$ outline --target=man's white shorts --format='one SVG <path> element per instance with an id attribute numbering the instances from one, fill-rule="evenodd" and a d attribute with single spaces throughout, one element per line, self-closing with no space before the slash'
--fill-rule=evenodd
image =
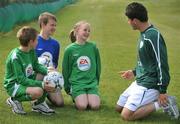
<path id="1" fill-rule="evenodd" d="M 159 96 L 159 91 L 154 89 L 148 89 L 142 86 L 137 85 L 136 81 L 134 81 L 120 96 L 117 102 L 117 106 L 118 104 L 119 106 L 127 108 L 132 111 L 135 111 L 140 107 L 144 105 L 148 104 L 152 102 L 157 101 L 157 100 Z"/>

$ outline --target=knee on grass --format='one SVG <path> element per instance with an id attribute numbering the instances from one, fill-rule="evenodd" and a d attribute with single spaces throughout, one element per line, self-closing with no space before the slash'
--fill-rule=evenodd
<path id="1" fill-rule="evenodd" d="M 89 107 L 93 110 L 98 110 L 100 108 L 100 104 L 89 104 Z"/>
<path id="2" fill-rule="evenodd" d="M 81 111 L 86 110 L 88 105 L 85 103 L 76 103 L 76 108 Z"/>
<path id="3" fill-rule="evenodd" d="M 128 121 L 134 121 L 135 119 L 134 112 L 132 113 L 125 112 L 121 112 L 121 116 L 123 120 Z"/>

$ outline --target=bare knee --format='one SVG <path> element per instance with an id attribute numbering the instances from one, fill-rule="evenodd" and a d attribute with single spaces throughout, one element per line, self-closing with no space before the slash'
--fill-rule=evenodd
<path id="1" fill-rule="evenodd" d="M 100 107 L 100 100 L 99 99 L 97 100 L 93 100 L 89 101 L 89 107 L 93 110 L 98 110 Z"/>
<path id="2" fill-rule="evenodd" d="M 87 95 L 86 94 L 82 94 L 78 96 L 75 98 L 75 105 L 77 109 L 82 111 L 83 110 L 87 109 L 88 104 Z"/>
<path id="3" fill-rule="evenodd" d="M 127 121 L 131 121 L 135 120 L 134 115 L 134 111 L 128 110 L 127 108 L 123 108 L 122 113 L 121 111 L 121 116 L 123 120 Z"/>
<path id="4" fill-rule="evenodd" d="M 37 88 L 34 90 L 33 91 L 31 94 L 31 96 L 33 100 L 36 99 L 40 98 L 43 94 L 43 92 L 44 94 L 43 89 L 39 88 Z"/>
<path id="5" fill-rule="evenodd" d="M 87 106 L 87 104 L 85 103 L 76 103 L 76 108 L 81 111 L 86 110 Z"/>
<path id="6" fill-rule="evenodd" d="M 100 99 L 98 95 L 92 94 L 88 94 L 88 101 L 89 107 L 93 110 L 98 110 L 100 107 Z"/>
<path id="7" fill-rule="evenodd" d="M 130 121 L 131 120 L 131 116 L 123 113 L 121 113 L 121 115 L 122 119 L 126 121 Z"/>
<path id="8" fill-rule="evenodd" d="M 100 108 L 100 104 L 91 104 L 89 105 L 92 110 L 98 110 Z"/>

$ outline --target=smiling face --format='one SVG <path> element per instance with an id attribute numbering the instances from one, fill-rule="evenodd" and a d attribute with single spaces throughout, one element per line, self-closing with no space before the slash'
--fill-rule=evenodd
<path id="1" fill-rule="evenodd" d="M 56 30 L 56 23 L 58 23 L 54 20 L 52 19 L 49 19 L 47 23 L 48 24 L 43 24 L 42 22 L 42 31 L 48 36 L 53 35 L 53 34 Z"/>
<path id="2" fill-rule="evenodd" d="M 78 26 L 75 32 L 76 37 L 77 41 L 85 41 L 83 42 L 87 41 L 88 37 L 89 39 L 90 31 L 90 25 L 87 23 L 81 23 L 83 24 L 79 25 L 79 28 Z"/>

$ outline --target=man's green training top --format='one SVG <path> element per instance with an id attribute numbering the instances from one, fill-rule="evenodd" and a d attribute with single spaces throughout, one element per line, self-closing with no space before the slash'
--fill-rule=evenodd
<path id="1" fill-rule="evenodd" d="M 160 93 L 166 93 L 167 87 L 169 83 L 170 79 L 168 62 L 166 45 L 164 40 L 162 36 L 158 30 L 152 26 L 151 26 L 143 32 L 141 32 L 140 39 L 139 38 L 138 48 L 137 65 L 135 69 L 136 74 L 136 78 L 137 84 L 145 87 L 151 89 L 155 89 L 159 90 Z"/>

